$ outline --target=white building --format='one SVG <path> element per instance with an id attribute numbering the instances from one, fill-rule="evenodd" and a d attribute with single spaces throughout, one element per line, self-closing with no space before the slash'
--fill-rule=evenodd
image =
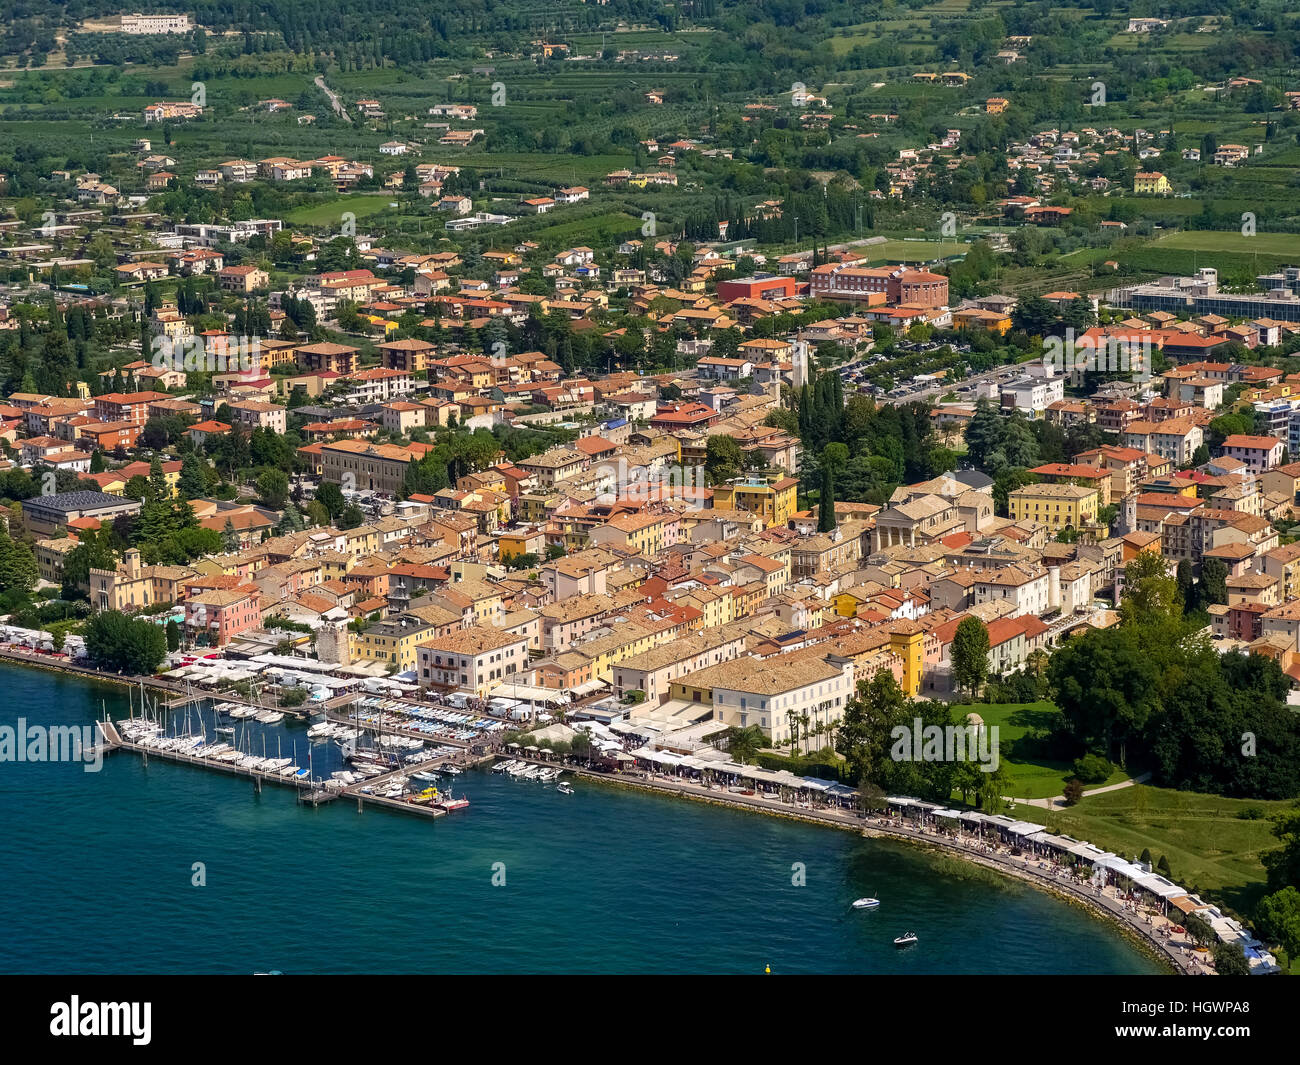
<path id="1" fill-rule="evenodd" d="M 1041 416 L 1050 404 L 1064 399 L 1064 377 L 1046 377 L 1042 378 L 1027 378 L 1001 386 L 1001 407 L 1005 410 L 1015 409 L 1028 413 L 1035 417 Z"/>
<path id="2" fill-rule="evenodd" d="M 795 736 L 808 737 L 808 746 L 815 749 L 831 741 L 827 729 L 841 721 L 845 705 L 855 691 L 853 660 L 831 655 L 821 659 L 799 653 L 762 659 L 743 657 L 684 676 L 672 683 L 672 697 L 712 704 L 714 720 L 726 727 L 758 727 L 777 746 Z"/>
<path id="3" fill-rule="evenodd" d="M 121 32 L 130 35 L 158 35 L 190 32 L 194 27 L 188 14 L 145 14 L 138 14 L 121 15 Z"/>
<path id="4" fill-rule="evenodd" d="M 414 388 L 414 379 L 411 373 L 394 369 L 376 367 L 359 371 L 349 376 L 350 388 L 346 397 L 349 402 L 362 404 L 386 401 L 404 396 L 412 392 Z"/>
<path id="5" fill-rule="evenodd" d="M 1010 602 L 1014 607 L 1014 612 L 1007 615 L 1013 617 L 1028 614 L 1037 616 L 1045 613 L 1059 603 L 1059 570 L 1053 577 L 1047 570 L 1033 571 L 1012 565 L 979 576 L 972 586 L 974 605 L 992 601 Z M 1052 604 L 1054 587 L 1057 604 Z"/>
<path id="6" fill-rule="evenodd" d="M 453 690 L 474 691 L 480 698 L 521 670 L 528 660 L 528 637 L 485 626 L 475 626 L 426 641 L 417 648 L 419 681 L 422 686 Z"/>

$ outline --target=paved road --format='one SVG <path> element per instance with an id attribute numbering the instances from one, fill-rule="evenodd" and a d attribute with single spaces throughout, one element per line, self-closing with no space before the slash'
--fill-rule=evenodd
<path id="1" fill-rule="evenodd" d="M 894 397 L 882 396 L 876 397 L 878 402 L 898 404 L 904 404 L 914 401 L 923 401 L 932 400 L 950 392 L 957 392 L 960 387 L 993 380 L 1013 367 L 1003 365 L 991 371 L 969 377 L 953 380 L 947 380 L 901 396 Z M 959 402 L 974 404 L 976 395 L 972 392 L 958 395 Z"/>
<path id="2" fill-rule="evenodd" d="M 316 86 L 322 90 L 328 97 L 335 112 L 346 121 L 351 124 L 352 118 L 342 104 L 337 94 L 326 85 L 323 75 L 318 75 L 314 80 Z"/>

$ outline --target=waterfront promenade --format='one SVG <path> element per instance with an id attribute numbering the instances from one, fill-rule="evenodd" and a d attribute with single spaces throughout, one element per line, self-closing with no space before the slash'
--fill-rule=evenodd
<path id="1" fill-rule="evenodd" d="M 1189 937 L 1172 931 L 1175 924 L 1164 916 L 1147 911 L 1112 887 L 1098 888 L 1069 870 L 1034 855 L 1012 855 L 1012 848 L 998 842 L 952 833 L 897 818 L 788 801 L 760 795 L 743 795 L 716 785 L 712 787 L 659 774 L 643 772 L 608 774 L 576 770 L 579 775 L 593 779 L 846 829 L 871 837 L 893 838 L 920 844 L 1010 876 L 1080 904 L 1097 915 L 1113 921 L 1178 973 L 1189 975 L 1214 975 L 1210 954 L 1196 952 Z"/>
<path id="2" fill-rule="evenodd" d="M 1072 871 L 1030 855 L 1015 855 L 1004 844 L 956 834 L 892 817 L 875 816 L 804 800 L 791 801 L 759 794 L 745 795 L 718 785 L 711 786 L 646 771 L 609 773 L 567 765 L 566 770 L 585 778 L 854 831 L 868 836 L 889 837 L 921 844 L 1011 876 L 1080 904 L 1096 914 L 1113 920 L 1179 973 L 1213 974 L 1209 955 L 1195 952 L 1184 934 L 1172 933 L 1173 923 L 1163 916 L 1142 911 L 1136 902 L 1121 896 L 1113 886 L 1101 889 L 1073 875 Z M 86 677 L 179 692 L 178 686 L 154 677 L 133 677 L 103 673 L 46 653 L 22 651 L 0 647 L 0 658 Z M 344 795 L 378 806 L 427 812 L 423 808 L 358 793 L 359 785 L 345 790 Z M 476 757 L 465 751 L 446 760 L 463 767 L 489 761 L 499 750 Z M 109 744 L 132 750 L 137 746 L 109 736 Z M 561 763 L 524 756 L 524 760 L 555 766 Z"/>

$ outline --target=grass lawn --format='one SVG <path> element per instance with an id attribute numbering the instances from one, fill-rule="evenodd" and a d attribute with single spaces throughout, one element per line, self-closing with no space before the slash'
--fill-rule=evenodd
<path id="1" fill-rule="evenodd" d="M 970 245 L 955 241 L 931 240 L 924 239 L 918 240 L 889 239 L 883 243 L 864 246 L 860 250 L 867 253 L 869 263 L 902 262 L 923 262 L 967 253 L 970 249 Z"/>
<path id="2" fill-rule="evenodd" d="M 1017 759 L 1009 753 L 1014 742 L 1032 729 L 1048 730 L 1059 711 L 1049 700 L 1025 704 L 986 704 L 960 705 L 954 708 L 961 714 L 973 711 L 982 717 L 987 727 L 997 726 L 999 749 L 1009 777 L 1008 795 L 1024 799 L 1047 798 L 1062 795 L 1065 782 L 1073 775 L 1071 764 L 1064 762 Z M 1087 786 L 1093 788 L 1118 783 L 1126 779 L 1127 773 L 1118 769 L 1104 782 Z"/>
<path id="3" fill-rule="evenodd" d="M 1075 807 L 1054 811 L 1021 805 L 1013 812 L 1054 831 L 1086 840 L 1130 859 L 1139 856 L 1146 847 L 1157 861 L 1162 854 L 1168 858 L 1175 882 L 1212 900 L 1224 903 L 1238 913 L 1249 913 L 1264 891 L 1265 872 L 1259 855 L 1279 846 L 1267 817 L 1294 804 L 1286 801 L 1240 800 L 1140 785 L 1084 799 Z M 1264 818 L 1257 820 L 1240 819 L 1237 812 L 1253 807 L 1264 812 Z"/>
<path id="4" fill-rule="evenodd" d="M 1154 243 L 1159 246 L 1191 250 L 1274 254 L 1278 255 L 1295 254 L 1296 234 L 1260 232 L 1253 236 L 1246 236 L 1236 231 L 1182 231 L 1159 238 Z"/>
<path id="5" fill-rule="evenodd" d="M 339 198 L 326 203 L 314 204 L 296 209 L 286 215 L 286 219 L 294 224 L 307 225 L 340 225 L 342 213 L 351 211 L 358 219 L 379 213 L 398 198 L 391 191 L 383 194 L 358 194 Z"/>
<path id="6" fill-rule="evenodd" d="M 548 155 L 542 154 L 472 152 L 456 157 L 450 157 L 446 160 L 485 171 L 500 169 L 507 178 L 522 180 L 536 179 L 561 180 L 567 183 L 600 186 L 608 172 L 630 166 L 632 155 L 601 155 L 585 156 L 568 153 Z"/>

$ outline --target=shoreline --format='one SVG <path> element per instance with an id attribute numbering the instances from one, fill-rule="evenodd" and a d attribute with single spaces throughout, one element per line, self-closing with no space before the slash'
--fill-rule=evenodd
<path id="1" fill-rule="evenodd" d="M 1040 873 L 1030 858 L 998 860 L 997 856 L 977 853 L 970 847 L 954 841 L 939 832 L 914 828 L 888 818 L 868 819 L 857 814 L 807 810 L 759 798 L 715 793 L 698 786 L 674 781 L 639 778 L 570 767 L 570 771 L 583 778 L 632 789 L 859 834 L 866 838 L 890 839 L 916 846 L 935 855 L 954 857 L 1032 887 L 1080 909 L 1119 932 L 1133 946 L 1165 969 L 1168 975 L 1194 975 L 1189 962 L 1179 951 L 1183 944 L 1157 938 L 1124 909 L 1122 901 L 1070 881 Z"/>
<path id="2" fill-rule="evenodd" d="M 888 818 L 868 818 L 856 813 L 812 809 L 779 803 L 759 796 L 745 796 L 727 792 L 718 793 L 695 784 L 643 775 L 639 777 L 568 766 L 568 771 L 581 778 L 652 793 L 854 833 L 866 838 L 891 839 L 918 846 L 932 853 L 954 857 L 1036 888 L 1077 907 L 1119 931 L 1130 943 L 1173 975 L 1191 975 L 1190 962 L 1175 950 L 1182 945 L 1160 939 L 1142 927 L 1119 900 L 1039 871 L 1026 857 L 1017 862 L 1009 854 L 1001 861 L 996 853 L 981 854 L 939 832 L 918 829 Z M 175 688 L 155 678 L 110 674 L 38 652 L 23 652 L 7 647 L 0 648 L 0 661 L 127 687 L 143 686 L 159 691 L 174 692 Z"/>

